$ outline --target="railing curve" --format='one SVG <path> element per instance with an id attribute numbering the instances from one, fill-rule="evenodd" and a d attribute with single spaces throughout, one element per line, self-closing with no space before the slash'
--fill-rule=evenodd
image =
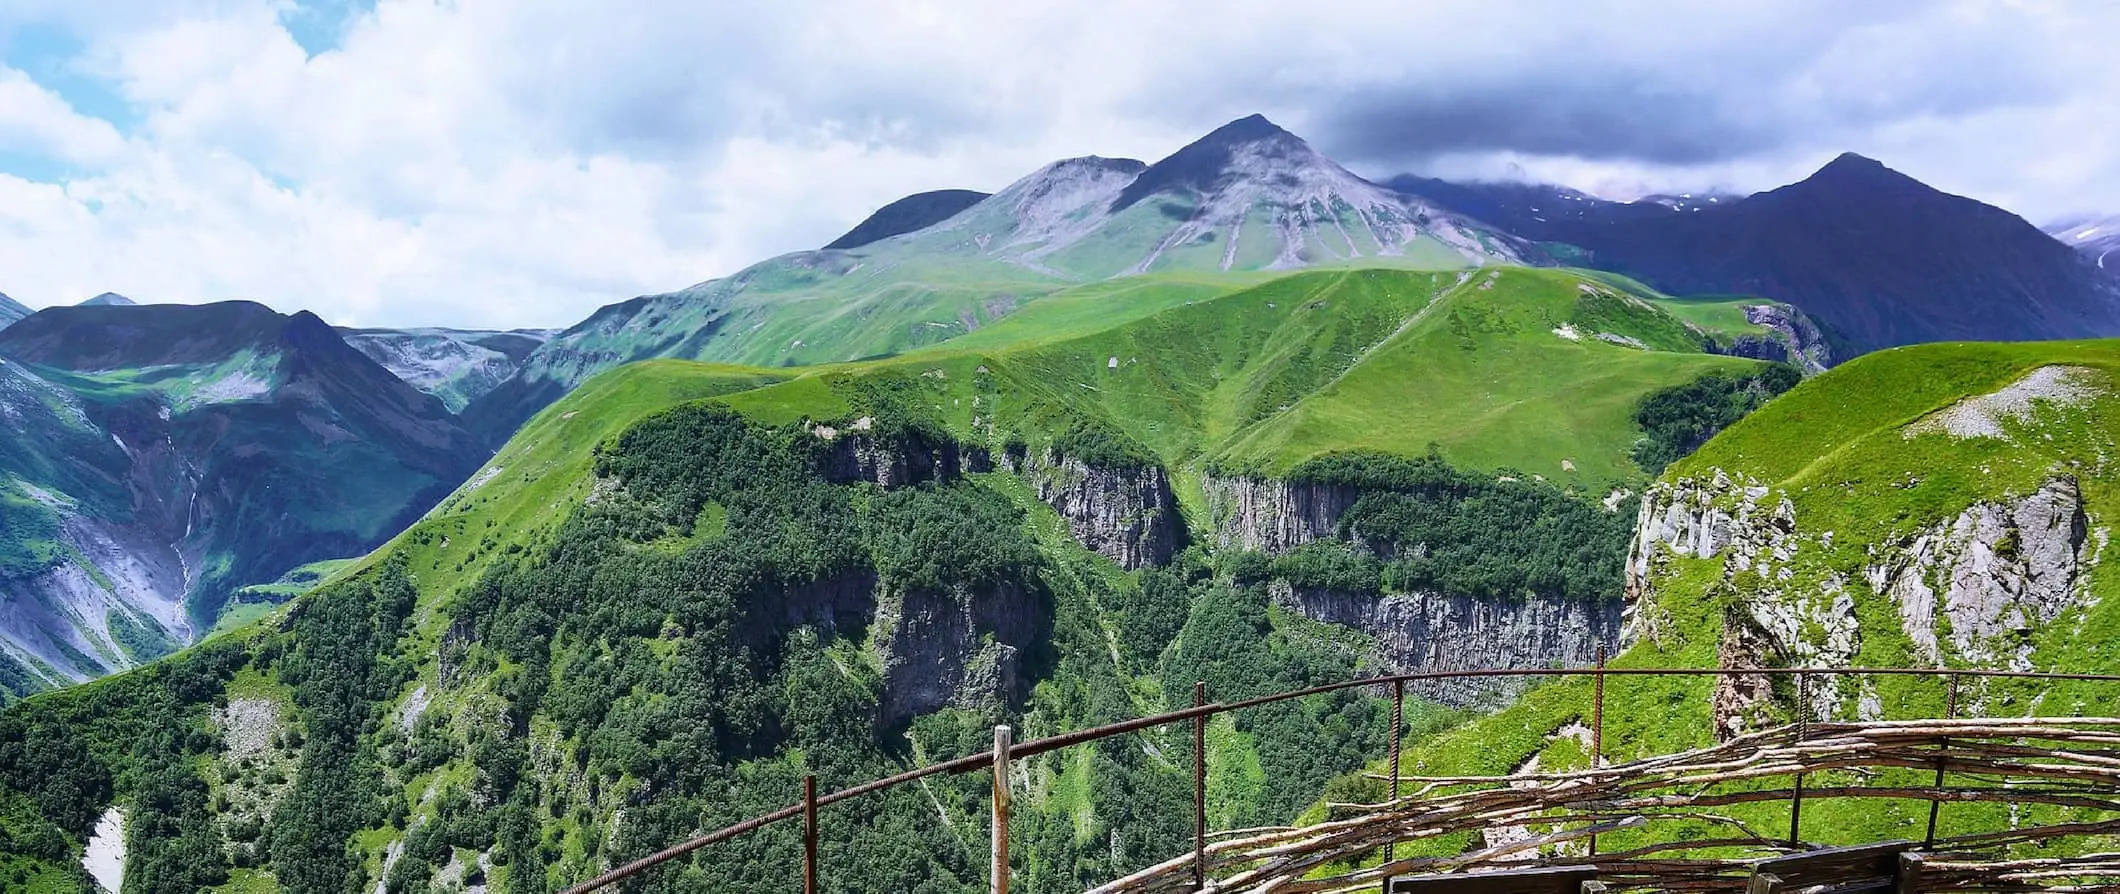
<path id="1" fill-rule="evenodd" d="M 1205 758 L 1202 732 L 1207 721 L 1218 715 L 1354 688 L 1391 687 L 1394 705 L 1389 759 L 1395 771 L 1400 763 L 1400 732 L 1405 687 L 1410 683 L 1503 678 L 1594 678 L 1596 695 L 1593 704 L 1593 762 L 1602 757 L 1604 682 L 1611 677 L 1787 677 L 1797 681 L 1800 703 L 1810 677 L 1930 676 L 1949 681 L 1948 713 L 1955 713 L 1961 678 L 2120 683 L 2120 674 L 2042 672 L 1981 669 L 1868 667 L 1847 668 L 1649 668 L 1605 666 L 1601 649 L 1598 665 L 1586 667 L 1504 668 L 1429 671 L 1365 677 L 1229 702 L 1205 702 L 1204 684 L 1195 684 L 1195 706 L 1017 743 L 1009 741 L 1007 727 L 998 728 L 995 748 L 914 769 L 822 795 L 815 794 L 814 777 L 806 777 L 802 802 L 693 838 L 629 862 L 566 889 L 562 894 L 590 894 L 696 851 L 799 816 L 805 819 L 805 894 L 816 894 L 819 875 L 815 843 L 817 811 L 838 803 L 930 777 L 992 769 L 1002 777 L 1009 762 L 1173 724 L 1190 723 L 1193 729 L 1195 836 L 1191 882 L 1197 888 L 1205 885 L 1206 828 L 1204 814 Z M 1005 836 L 997 834 L 993 894 L 1007 894 Z M 1796 776 L 1789 838 L 1794 843 L 1800 822 L 1804 780 Z M 994 800 L 1005 822 L 1007 792 L 997 783 Z M 1935 807 L 1941 803 L 1932 799 L 1928 838 L 1935 841 Z M 1397 772 L 1391 780 L 1393 799 L 1397 798 Z M 1596 851 L 1596 837 L 1588 842 L 1593 855 Z"/>

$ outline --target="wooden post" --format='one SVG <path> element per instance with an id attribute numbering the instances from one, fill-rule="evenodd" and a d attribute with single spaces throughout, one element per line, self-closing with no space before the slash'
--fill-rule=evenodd
<path id="1" fill-rule="evenodd" d="M 1206 717 L 1204 712 L 1193 717 L 1194 820 L 1195 828 L 1193 871 L 1194 891 L 1204 890 L 1206 884 L 1205 865 L 1206 822 L 1205 807 L 1205 792 L 1206 772 L 1205 735 Z M 1194 692 L 1194 707 L 1202 707 L 1206 704 L 1205 681 L 1196 681 Z"/>
<path id="2" fill-rule="evenodd" d="M 1605 644 L 1600 642 L 1596 651 L 1596 672 L 1593 678 L 1594 686 L 1592 714 L 1590 769 L 1595 770 L 1601 767 L 1605 690 L 1607 653 Z M 1598 854 L 1599 842 L 1597 833 L 1589 835 L 1588 852 L 1593 856 Z"/>
<path id="3" fill-rule="evenodd" d="M 1918 894 L 1922 889 L 1925 856 L 1905 851 L 1899 855 L 1899 867 L 1894 891 L 1898 894 Z"/>
<path id="4" fill-rule="evenodd" d="M 1807 700 L 1807 676 L 1799 670 L 1795 675 L 1796 683 L 1796 713 L 1794 725 L 1794 744 L 1799 750 L 1807 732 L 1808 705 Z M 1794 778 L 1788 846 L 1793 849 L 1800 848 L 1800 820 L 1805 776 L 1799 771 Z"/>
<path id="5" fill-rule="evenodd" d="M 803 791 L 804 811 L 804 839 L 805 851 L 804 894 L 818 894 L 818 840 L 816 802 L 816 778 L 814 774 L 807 774 L 804 779 Z"/>
<path id="6" fill-rule="evenodd" d="M 1012 744 L 1012 729 L 1005 724 L 994 729 L 991 859 L 990 894 L 1009 894 L 1008 826 L 1010 811 L 1009 755 Z"/>
<path id="7" fill-rule="evenodd" d="M 1400 797 L 1401 750 L 1405 681 L 1399 679 L 1394 681 L 1393 700 L 1389 734 L 1389 795 L 1388 800 L 1395 803 Z M 1386 863 L 1394 862 L 1396 838 L 1386 843 L 1384 859 Z"/>
<path id="8" fill-rule="evenodd" d="M 1941 802 L 1939 798 L 1931 798 L 1924 850 L 1933 850 L 1937 831 Z M 1947 676 L 1947 689 L 1945 719 L 1955 719 L 1959 679 L 1959 675 L 1954 673 Z M 1940 791 L 1945 783 L 1945 770 L 1949 745 L 1948 736 L 1939 740 L 1939 751 L 1935 775 L 1934 787 Z"/>

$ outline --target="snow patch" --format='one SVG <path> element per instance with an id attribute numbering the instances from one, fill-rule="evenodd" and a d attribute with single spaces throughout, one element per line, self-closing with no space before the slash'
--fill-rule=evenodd
<path id="1" fill-rule="evenodd" d="M 1960 439 L 1983 437 L 2007 439 L 2003 426 L 2005 420 L 2026 424 L 2031 420 L 2035 402 L 2058 407 L 2075 407 L 2088 403 L 2104 391 L 2098 371 L 2080 367 L 2042 366 L 1993 393 L 1966 398 L 1910 424 L 1903 429 L 1902 437 L 1911 439 L 1920 435 L 1941 432 Z"/>
<path id="2" fill-rule="evenodd" d="M 1582 336 L 1580 332 L 1571 324 L 1564 323 L 1560 326 L 1552 329 L 1553 334 L 1563 339 L 1571 341 L 1580 341 Z"/>
<path id="3" fill-rule="evenodd" d="M 95 881 L 100 891 L 115 894 L 121 890 L 126 853 L 124 839 L 124 812 L 115 806 L 105 811 L 96 825 L 93 836 L 87 843 L 82 860 L 83 867 Z"/>

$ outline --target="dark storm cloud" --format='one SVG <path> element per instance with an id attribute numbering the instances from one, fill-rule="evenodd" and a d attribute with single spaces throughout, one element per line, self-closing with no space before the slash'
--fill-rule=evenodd
<path id="1" fill-rule="evenodd" d="M 2043 107 L 2069 94 L 2067 69 L 2046 59 L 2052 47 L 2037 30 L 2002 27 L 2009 15 L 1981 26 L 1919 5 L 1862 10 L 1863 19 L 1834 21 L 1830 15 L 1773 32 L 1733 30 L 1667 46 L 1576 44 L 1561 51 L 1520 54 L 1490 62 L 1427 67 L 1408 76 L 1352 84 L 1321 106 L 1313 105 L 1308 126 L 1313 138 L 1350 160 L 1412 163 L 1441 156 L 1504 152 L 1659 165 L 1697 165 L 1863 138 L 1895 124 L 1923 119 L 1954 120 L 1998 110 Z"/>
<path id="2" fill-rule="evenodd" d="M 1558 71 L 1552 75 L 1496 84 L 1374 88 L 1353 92 L 1331 106 L 1311 125 L 1318 138 L 1351 159 L 1413 159 L 1458 153 L 1501 151 L 1607 159 L 1622 158 L 1655 163 L 1693 164 L 1774 149 L 1790 138 L 1790 129 L 1760 121 L 1713 93 L 1673 88 L 1644 75 L 1609 76 L 1596 80 Z"/>

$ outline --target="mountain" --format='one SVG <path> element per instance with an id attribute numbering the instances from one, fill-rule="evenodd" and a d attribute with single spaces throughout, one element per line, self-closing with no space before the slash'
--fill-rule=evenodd
<path id="1" fill-rule="evenodd" d="M 2070 219 L 2048 226 L 2046 232 L 2092 259 L 2098 268 L 2120 277 L 2120 216 L 2107 216 Z"/>
<path id="2" fill-rule="evenodd" d="M 4 294 L 0 294 L 0 329 L 16 320 L 29 315 L 34 311 Z"/>
<path id="3" fill-rule="evenodd" d="M 943 221 L 989 197 L 988 193 L 962 189 L 943 189 L 913 194 L 885 205 L 845 234 L 825 246 L 824 250 L 842 250 L 856 248 L 886 238 L 923 229 Z"/>
<path id="4" fill-rule="evenodd" d="M 409 329 L 357 329 L 341 327 L 338 331 L 347 343 L 417 389 L 441 399 L 452 412 L 461 411 L 470 401 L 493 389 L 513 374 L 531 351 L 555 334 L 552 330 L 459 330 L 439 328 Z"/>
<path id="5" fill-rule="evenodd" d="M 2120 289 L 2085 260 L 2013 214 L 1975 201 L 1942 193 L 1868 158 L 1845 153 L 1802 182 L 1738 200 L 1678 205 L 1648 201 L 1620 205 L 1558 190 L 1515 186 L 1435 186 L 1435 182 L 1401 178 L 1396 185 L 1543 244 L 1555 258 L 1630 275 L 1666 292 L 1755 294 L 1794 304 L 1859 351 L 1913 343 L 1969 339 L 2020 340 L 2082 337 L 2120 332 Z"/>
<path id="6" fill-rule="evenodd" d="M 1262 117 L 1252 116 L 1221 127 L 1155 164 L 1090 156 L 1057 161 L 925 228 L 845 249 L 793 253 L 761 262 L 726 278 L 604 307 L 533 352 L 515 377 L 465 408 L 468 424 L 498 441 L 540 408 L 599 371 L 639 359 L 669 357 L 772 366 L 806 365 L 896 354 L 985 327 L 1020 307 L 1071 286 L 1145 274 L 1195 281 L 1200 275 L 1376 263 L 1435 269 L 1517 260 L 1520 243 L 1430 203 L 1363 181 Z"/>
<path id="7" fill-rule="evenodd" d="M 256 303 L 236 301 L 205 305 L 97 305 L 45 309 L 0 330 L 0 410 L 10 422 L 0 440 L 0 508 L 7 516 L 0 540 L 0 649 L 13 693 L 91 677 L 133 665 L 200 638 L 219 618 L 232 590 L 270 581 L 305 562 L 361 554 L 415 519 L 481 462 L 485 455 L 437 399 L 421 394 L 345 343 L 333 329 L 306 311 L 286 317 Z"/>
<path id="8" fill-rule="evenodd" d="M 125 296 L 110 292 L 105 292 L 85 300 L 78 305 L 82 307 L 113 306 L 125 307 L 138 306 L 138 303 Z"/>
<path id="9" fill-rule="evenodd" d="M 1391 669 L 1588 662 L 1597 639 L 1616 633 L 1639 445 L 1662 436 L 1640 418 L 1649 398 L 1701 393 L 1695 412 L 1787 387 L 1793 372 L 1702 348 L 1733 333 L 1685 319 L 1744 320 L 1585 271 L 1503 267 L 1485 270 L 1332 269 L 1283 274 L 1209 293 L 1150 278 L 1093 284 L 1046 297 L 963 339 L 877 360 L 776 370 L 659 359 L 604 371 L 538 414 L 474 476 L 411 528 L 275 615 L 139 671 L 0 711 L 0 833 L 39 848 L 19 865 L 30 880 L 64 872 L 105 817 L 128 838 L 127 877 L 272 888 L 445 889 L 476 871 L 493 890 L 555 889 L 694 833 L 778 808 L 811 772 L 825 791 L 976 750 L 1000 721 L 1038 737 L 1180 705 L 1197 679 L 1226 700 Z M 1189 779 L 1176 730 L 1027 761 L 1018 811 L 1025 890 L 1081 890 L 1182 852 L 1190 840 Z M 1238 727 L 1216 724 L 1213 822 L 1223 829 L 1287 823 L 1384 746 L 1387 700 L 1357 692 L 1261 709 Z M 822 825 L 832 891 L 983 891 L 981 778 L 941 777 L 865 799 L 859 824 L 833 810 Z M 769 890 L 785 884 L 787 827 L 703 853 L 682 880 L 702 890 Z M 1464 707 L 1507 689 L 1429 694 Z M 1461 716 L 1419 698 L 1420 717 Z"/>

